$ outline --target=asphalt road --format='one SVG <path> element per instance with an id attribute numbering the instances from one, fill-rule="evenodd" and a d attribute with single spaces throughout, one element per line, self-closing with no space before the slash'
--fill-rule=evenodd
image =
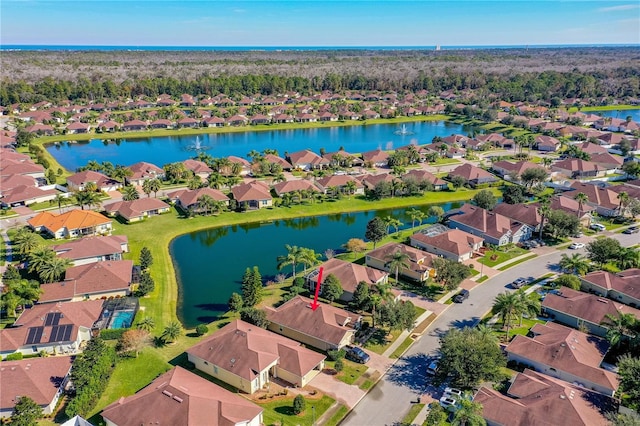
<path id="1" fill-rule="evenodd" d="M 360 402 L 352 411 L 341 425 L 356 426 L 394 425 L 400 422 L 408 412 L 413 402 L 430 389 L 425 371 L 428 359 L 437 353 L 440 335 L 453 327 L 473 326 L 489 311 L 496 295 L 510 289 L 506 286 L 518 277 L 528 277 L 535 278 L 550 272 L 557 272 L 557 264 L 563 253 L 585 253 L 581 250 L 561 250 L 537 257 L 531 260 L 513 267 L 489 280 L 469 292 L 470 296 L 463 304 L 453 304 L 434 321 L 428 330 L 385 375 L 380 381 Z M 640 234 L 614 234 L 609 236 L 618 239 L 624 247 L 640 243 Z M 441 395 L 432 395 L 437 398 Z"/>

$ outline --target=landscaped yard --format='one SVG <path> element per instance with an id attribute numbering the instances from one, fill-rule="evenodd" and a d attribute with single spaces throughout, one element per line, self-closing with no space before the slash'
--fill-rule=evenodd
<path id="1" fill-rule="evenodd" d="M 507 261 L 524 254 L 528 252 L 524 249 L 520 248 L 516 246 L 512 246 L 508 248 L 500 248 L 496 250 L 488 250 L 482 258 L 477 261 L 487 266 L 492 267 Z"/>
<path id="2" fill-rule="evenodd" d="M 524 318 L 521 325 L 520 325 L 519 319 L 512 320 L 511 325 L 509 331 L 509 339 L 516 335 L 526 335 L 531 327 L 538 323 L 545 323 L 545 321 L 536 319 L 532 319 Z M 506 341 L 506 329 L 501 321 L 497 321 L 492 327 L 498 337 L 502 342 Z"/>
<path id="3" fill-rule="evenodd" d="M 266 426 L 273 425 L 289 425 L 312 426 L 318 418 L 334 404 L 335 400 L 325 395 L 318 399 L 306 398 L 306 409 L 300 414 L 296 416 L 293 412 L 293 397 L 288 397 L 264 403 L 257 402 L 264 409 L 263 416 L 263 421 Z"/>
<path id="4" fill-rule="evenodd" d="M 353 362 L 347 359 L 343 359 L 343 370 L 335 375 L 334 377 L 343 382 L 347 384 L 351 385 L 362 376 L 362 375 L 368 368 L 366 365 Z M 335 362 L 327 360 L 325 362 L 325 368 L 334 370 Z"/>

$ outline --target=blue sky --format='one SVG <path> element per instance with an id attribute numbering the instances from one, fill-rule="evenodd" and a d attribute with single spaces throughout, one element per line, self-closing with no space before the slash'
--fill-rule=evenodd
<path id="1" fill-rule="evenodd" d="M 366 1 L 274 1 L 218 1 L 212 0 L 190 1 L 124 1 L 80 0 L 76 1 L 2 0 L 0 4 L 0 44 L 13 44 L 163 46 L 404 46 L 581 44 L 640 44 L 640 5 L 638 1 L 505 0 L 501 1 L 420 0 Z"/>

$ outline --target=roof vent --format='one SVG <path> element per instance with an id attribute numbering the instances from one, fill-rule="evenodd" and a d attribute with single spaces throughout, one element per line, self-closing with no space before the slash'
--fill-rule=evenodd
<path id="1" fill-rule="evenodd" d="M 605 299 L 599 298 L 596 300 L 599 301 L 599 302 L 607 304 L 609 302 Z"/>
<path id="2" fill-rule="evenodd" d="M 566 399 L 566 396 L 563 394 L 561 394 L 560 397 L 562 399 Z"/>
<path id="3" fill-rule="evenodd" d="M 162 393 L 167 396 L 170 397 L 174 396 L 173 395 L 172 393 L 166 390 L 163 390 Z"/>
<path id="4" fill-rule="evenodd" d="M 184 402 L 183 401 L 183 399 L 177 396 L 173 396 L 173 399 L 180 403 Z"/>

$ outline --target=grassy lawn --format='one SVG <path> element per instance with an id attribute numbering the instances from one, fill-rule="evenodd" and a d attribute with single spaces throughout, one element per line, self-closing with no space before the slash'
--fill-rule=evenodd
<path id="1" fill-rule="evenodd" d="M 578 111 L 585 112 L 592 111 L 590 112 L 605 111 L 628 110 L 640 109 L 637 105 L 608 105 L 606 106 L 589 106 L 581 107 L 579 110 L 578 107 L 572 107 L 568 109 L 568 112 L 574 112 Z"/>
<path id="2" fill-rule="evenodd" d="M 543 323 L 546 321 L 535 319 L 523 318 L 521 326 L 519 320 L 519 319 L 514 320 L 511 322 L 511 326 L 509 330 L 509 339 L 516 335 L 526 335 L 531 327 L 538 323 Z M 506 341 L 506 329 L 501 321 L 497 321 L 492 327 L 500 340 L 501 341 Z"/>
<path id="3" fill-rule="evenodd" d="M 407 414 L 403 419 L 401 423 L 401 425 L 409 425 L 413 424 L 413 422 L 418 415 L 425 406 L 425 404 L 419 404 L 412 404 L 411 408 Z"/>
<path id="4" fill-rule="evenodd" d="M 484 257 L 478 260 L 481 264 L 482 263 L 487 266 L 492 267 L 524 254 L 528 252 L 526 250 L 515 246 L 513 246 L 507 249 L 502 249 L 487 251 L 484 256 Z"/>
<path id="5" fill-rule="evenodd" d="M 407 337 L 396 349 L 390 356 L 390 358 L 395 359 L 397 359 L 401 357 L 407 349 L 411 346 L 414 341 L 411 337 Z"/>
<path id="6" fill-rule="evenodd" d="M 334 377 L 339 380 L 349 385 L 351 385 L 359 379 L 368 368 L 368 367 L 362 364 L 356 363 L 346 359 L 343 359 L 343 370 L 335 375 Z M 334 361 L 325 360 L 325 367 L 329 369 L 334 369 L 335 363 Z"/>
<path id="7" fill-rule="evenodd" d="M 483 276 L 477 280 L 476 281 L 477 283 L 481 283 L 487 280 L 488 279 L 489 279 L 487 275 L 485 275 Z"/>
<path id="8" fill-rule="evenodd" d="M 439 158 L 434 162 L 428 164 L 433 165 L 442 165 L 457 164 L 461 163 L 461 161 L 457 159 L 453 158 Z"/>
<path id="9" fill-rule="evenodd" d="M 336 401 L 326 395 L 319 399 L 306 398 L 306 409 L 300 414 L 296 416 L 293 412 L 293 397 L 284 398 L 265 403 L 257 403 L 264 409 L 263 416 L 263 421 L 265 425 L 289 425 L 312 426 L 317 419 L 335 403 Z"/>
<path id="10" fill-rule="evenodd" d="M 531 255 L 524 257 L 523 258 L 508 264 L 502 267 L 498 268 L 498 270 L 503 271 L 519 264 L 525 262 L 534 258 L 537 257 L 537 254 L 531 254 Z"/>
<path id="11" fill-rule="evenodd" d="M 337 426 L 347 414 L 350 410 L 345 406 L 341 404 L 340 404 L 338 409 L 333 415 L 324 425 L 327 426 Z"/>
<path id="12" fill-rule="evenodd" d="M 0 266 L 4 266 L 5 265 L 6 257 L 6 244 L 3 238 L 0 238 Z"/>

